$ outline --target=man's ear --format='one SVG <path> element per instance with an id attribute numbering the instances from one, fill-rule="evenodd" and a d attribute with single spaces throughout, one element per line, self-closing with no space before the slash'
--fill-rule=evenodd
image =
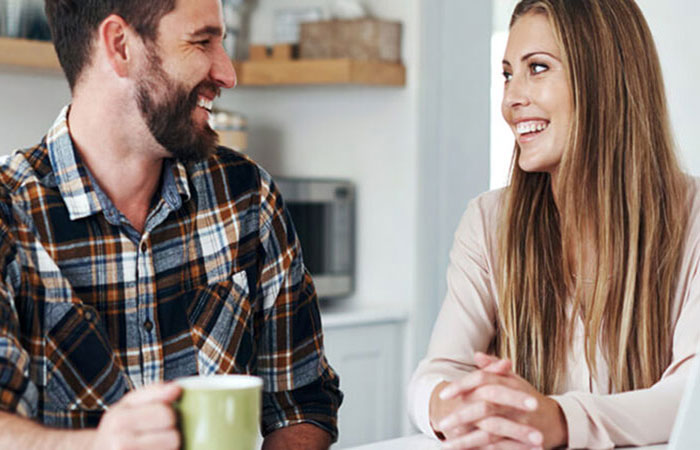
<path id="1" fill-rule="evenodd" d="M 116 14 L 112 14 L 102 21 L 99 28 L 98 44 L 103 50 L 108 62 L 116 74 L 120 77 L 126 77 L 129 72 L 129 67 L 133 62 L 132 56 L 133 49 L 129 47 L 134 45 L 133 39 L 134 35 L 130 28 L 124 19 Z"/>

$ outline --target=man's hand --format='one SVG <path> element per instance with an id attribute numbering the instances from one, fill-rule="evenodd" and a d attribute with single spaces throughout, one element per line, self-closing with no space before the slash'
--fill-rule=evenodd
<path id="1" fill-rule="evenodd" d="M 436 393 L 443 405 L 449 405 L 449 412 L 432 416 L 437 420 L 437 429 L 443 432 L 446 437 L 445 448 L 462 449 L 481 447 L 500 449 L 517 449 L 548 448 L 566 444 L 567 440 L 566 424 L 563 413 L 555 401 L 539 393 L 527 382 L 513 373 L 510 362 L 479 353 L 476 357 L 476 362 L 479 369 L 452 383 L 441 386 L 436 389 Z"/>
<path id="2" fill-rule="evenodd" d="M 180 436 L 177 426 L 176 415 L 171 405 L 179 396 L 181 392 L 181 387 L 174 383 L 152 385 L 129 393 L 106 412 L 102 418 L 97 429 L 96 437 L 92 448 L 96 450 L 116 450 L 127 449 L 131 450 L 148 449 L 176 450 L 180 448 Z"/>

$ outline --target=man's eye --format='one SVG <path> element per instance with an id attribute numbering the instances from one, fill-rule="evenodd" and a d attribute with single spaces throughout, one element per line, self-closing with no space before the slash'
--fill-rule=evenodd
<path id="1" fill-rule="evenodd" d="M 202 40 L 194 42 L 196 45 L 200 45 L 205 46 L 209 44 L 211 42 L 210 39 L 205 39 L 207 40 Z"/>
<path id="2" fill-rule="evenodd" d="M 538 74 L 546 71 L 549 67 L 544 64 L 536 63 L 531 63 L 530 66 L 531 72 L 534 74 Z"/>
<path id="3" fill-rule="evenodd" d="M 506 71 L 503 71 L 502 74 L 506 82 L 510 81 L 512 77 L 512 74 Z"/>

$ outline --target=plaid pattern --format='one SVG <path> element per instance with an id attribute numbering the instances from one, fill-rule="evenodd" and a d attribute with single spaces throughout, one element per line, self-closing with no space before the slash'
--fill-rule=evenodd
<path id="1" fill-rule="evenodd" d="M 143 233 L 138 233 L 101 190 L 75 152 L 68 131 L 66 107 L 40 145 L 15 154 L 0 167 L 0 407 L 54 426 L 72 428 L 95 426 L 106 409 L 133 388 L 192 374 L 251 373 L 264 378 L 263 433 L 301 422 L 311 422 L 337 436 L 336 415 L 342 398 L 337 377 L 325 359 L 318 304 L 312 281 L 302 263 L 299 243 L 281 198 L 268 174 L 241 154 L 222 148 L 206 161 L 188 164 L 166 160 L 159 194 L 153 202 Z"/>

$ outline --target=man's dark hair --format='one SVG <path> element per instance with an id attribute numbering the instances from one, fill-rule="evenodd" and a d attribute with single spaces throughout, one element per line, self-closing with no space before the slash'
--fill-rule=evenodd
<path id="1" fill-rule="evenodd" d="M 123 18 L 144 40 L 152 42 L 156 40 L 158 23 L 163 16 L 175 9 L 176 0 L 45 0 L 45 10 L 58 58 L 68 80 L 72 91 L 83 69 L 89 64 L 93 49 L 93 44 L 99 25 L 111 14 L 116 14 Z"/>

